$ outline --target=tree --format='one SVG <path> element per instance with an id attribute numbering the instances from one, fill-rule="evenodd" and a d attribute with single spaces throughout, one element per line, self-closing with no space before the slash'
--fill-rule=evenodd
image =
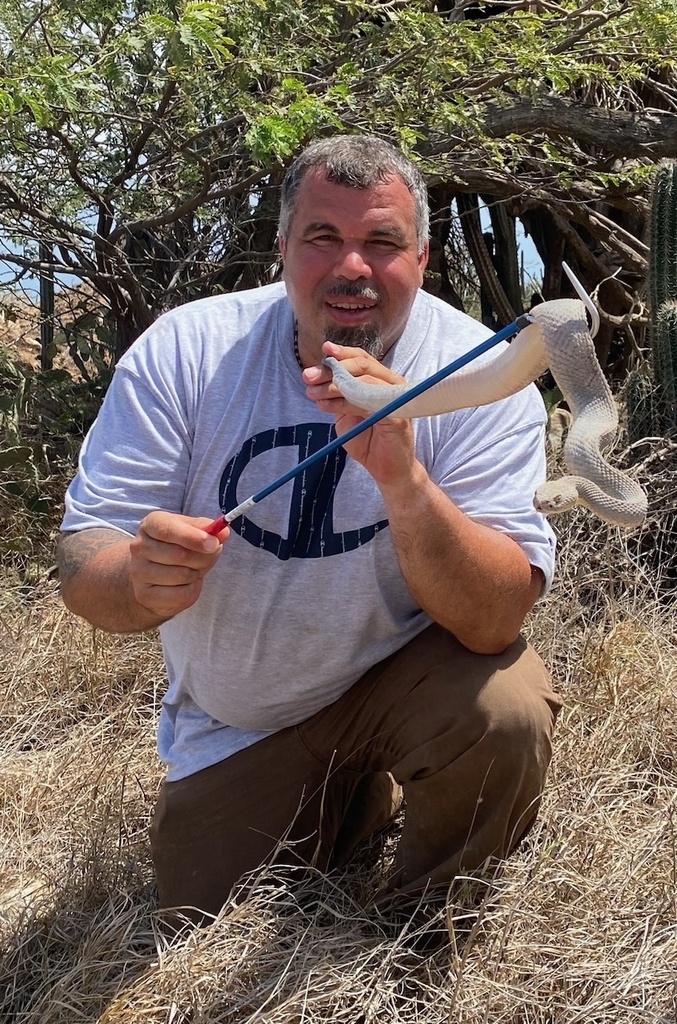
<path id="1" fill-rule="evenodd" d="M 169 4 L 151 0 L 85 0 L 76 7 L 68 0 L 0 0 L 0 232 L 8 241 L 5 259 L 20 273 L 56 272 L 88 283 L 102 299 L 114 328 L 118 354 L 163 310 L 199 295 L 259 284 L 274 275 L 277 191 L 285 165 L 299 146 L 321 133 L 367 131 L 391 138 L 420 159 L 433 196 L 433 258 L 427 286 L 461 304 L 469 267 L 479 277 L 486 299 L 486 319 L 508 323 L 521 299 L 515 259 L 515 220 L 519 217 L 545 261 L 543 295 L 552 298 L 562 290 L 561 259 L 566 258 L 590 290 L 598 286 L 604 324 L 599 350 L 606 362 L 614 339 L 622 341 L 614 358 L 626 361 L 646 318 L 640 291 L 647 263 L 643 237 L 648 179 L 658 158 L 677 156 L 676 78 L 677 16 L 672 0 L 528 0 L 438 3 L 350 0 L 340 4 L 311 0 L 183 0 Z M 491 232 L 477 217 L 479 196 L 491 213 Z M 99 337 L 109 340 L 110 325 L 98 320 Z M 49 267 L 39 253 L 53 253 Z"/>

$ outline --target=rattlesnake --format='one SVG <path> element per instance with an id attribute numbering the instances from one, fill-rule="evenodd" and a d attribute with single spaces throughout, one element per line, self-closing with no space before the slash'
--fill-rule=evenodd
<path id="1" fill-rule="evenodd" d="M 585 304 L 577 299 L 559 299 L 542 303 L 527 314 L 530 322 L 497 357 L 479 366 L 450 375 L 399 408 L 393 415 L 408 418 L 431 415 L 488 404 L 513 394 L 531 383 L 549 367 L 571 411 L 573 419 L 563 450 L 563 459 L 571 475 L 540 485 L 534 498 L 535 507 L 547 515 L 562 512 L 581 504 L 609 523 L 626 527 L 639 525 L 647 514 L 647 496 L 638 483 L 609 463 L 602 454 L 615 438 L 618 426 L 618 413 L 608 384 L 597 360 L 591 335 L 588 329 Z M 370 384 L 353 377 L 335 358 L 327 357 L 324 361 L 332 370 L 334 384 L 350 404 L 366 412 L 374 412 L 410 389 L 414 384 Z"/>

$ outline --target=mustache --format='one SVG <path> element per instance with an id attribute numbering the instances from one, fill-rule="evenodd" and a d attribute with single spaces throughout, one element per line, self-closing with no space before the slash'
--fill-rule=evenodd
<path id="1" fill-rule="evenodd" d="M 345 283 L 332 286 L 326 293 L 326 297 L 331 298 L 340 298 L 367 299 L 371 301 L 379 301 L 379 295 L 373 288 L 355 283 Z"/>

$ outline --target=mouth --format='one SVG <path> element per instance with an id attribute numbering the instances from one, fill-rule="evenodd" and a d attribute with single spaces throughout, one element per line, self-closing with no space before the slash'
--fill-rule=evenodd
<path id="1" fill-rule="evenodd" d="M 376 304 L 375 302 L 367 303 L 349 303 L 343 302 L 331 303 L 331 302 L 327 304 L 333 309 L 342 309 L 355 311 L 372 309 Z"/>
<path id="2" fill-rule="evenodd" d="M 373 319 L 376 303 L 366 304 L 360 304 L 341 302 L 327 302 L 326 307 L 329 320 L 340 326 L 358 328 L 367 324 Z"/>
<path id="3" fill-rule="evenodd" d="M 378 297 L 374 292 L 355 291 L 351 294 L 347 288 L 340 293 L 329 294 L 325 299 L 326 308 L 331 319 L 344 326 L 360 326 L 369 320 L 378 304 Z"/>

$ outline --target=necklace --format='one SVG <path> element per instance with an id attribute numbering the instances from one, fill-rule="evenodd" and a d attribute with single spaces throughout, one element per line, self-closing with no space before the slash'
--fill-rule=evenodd
<path id="1" fill-rule="evenodd" d="M 303 372 L 304 367 L 300 357 L 298 339 L 298 325 L 297 321 L 294 321 L 294 333 L 293 338 L 294 350 L 294 354 L 298 365 Z"/>

